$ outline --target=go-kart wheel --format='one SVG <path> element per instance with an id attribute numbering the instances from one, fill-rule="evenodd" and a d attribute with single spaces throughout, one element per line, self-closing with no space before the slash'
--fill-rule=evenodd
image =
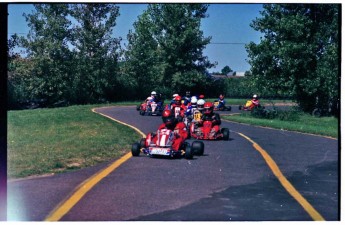
<path id="1" fill-rule="evenodd" d="M 200 156 L 204 154 L 204 143 L 201 141 L 194 141 L 192 144 L 192 149 L 195 155 L 199 155 Z"/>
<path id="2" fill-rule="evenodd" d="M 222 127 L 221 132 L 223 135 L 223 140 L 229 140 L 230 134 L 230 132 L 228 128 L 223 128 Z"/>
<path id="3" fill-rule="evenodd" d="M 231 111 L 232 107 L 230 106 L 229 105 L 226 109 L 227 111 Z"/>
<path id="4" fill-rule="evenodd" d="M 140 110 L 139 114 L 143 116 L 145 115 L 145 111 Z"/>
<path id="5" fill-rule="evenodd" d="M 147 138 L 142 138 L 140 141 L 140 147 L 143 148 L 145 147 L 146 139 Z"/>
<path id="6" fill-rule="evenodd" d="M 312 116 L 317 117 L 321 117 L 321 113 L 322 114 L 320 109 L 318 108 L 314 109 L 312 112 Z"/>
<path id="7" fill-rule="evenodd" d="M 193 150 L 191 146 L 189 145 L 187 145 L 185 149 L 185 158 L 188 159 L 193 159 Z"/>
<path id="8" fill-rule="evenodd" d="M 241 105 L 237 108 L 240 110 L 242 110 L 242 106 Z"/>
<path id="9" fill-rule="evenodd" d="M 133 144 L 131 149 L 132 155 L 133 156 L 139 156 L 140 152 L 140 144 L 138 143 L 134 143 L 136 144 Z"/>

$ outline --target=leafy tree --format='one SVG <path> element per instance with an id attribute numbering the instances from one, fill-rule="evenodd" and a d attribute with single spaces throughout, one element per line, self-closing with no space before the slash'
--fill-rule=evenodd
<path id="1" fill-rule="evenodd" d="M 127 37 L 128 41 L 127 50 L 125 54 L 125 60 L 124 73 L 128 75 L 128 80 L 127 84 L 129 88 L 131 88 L 134 95 L 143 98 L 149 94 L 153 90 L 157 90 L 161 83 L 162 78 L 161 75 L 165 69 L 161 59 L 159 45 L 154 36 L 154 24 L 150 17 L 148 11 L 145 11 L 134 24 L 135 32 L 130 31 Z"/>
<path id="2" fill-rule="evenodd" d="M 211 37 L 204 38 L 203 33 L 200 29 L 201 19 L 207 17 L 206 11 L 209 5 L 203 4 L 150 4 L 148 8 L 135 24 L 135 32 L 129 34 L 129 41 L 127 57 L 128 73 L 131 73 L 137 84 L 144 88 L 145 91 L 149 91 L 149 87 L 159 87 L 167 92 L 174 90 L 181 93 L 194 87 L 202 84 L 205 80 L 206 69 L 214 66 L 203 54 L 203 50 L 210 41 Z"/>
<path id="3" fill-rule="evenodd" d="M 221 72 L 223 75 L 227 75 L 229 73 L 234 71 L 228 66 L 225 66 L 221 71 Z"/>
<path id="4" fill-rule="evenodd" d="M 30 71 L 25 72 L 26 74 L 30 73 L 30 75 L 25 78 L 27 93 L 30 93 L 29 98 L 46 98 L 49 104 L 59 100 L 68 98 L 68 87 L 71 77 L 70 69 L 71 55 L 68 46 L 68 42 L 70 21 L 66 18 L 68 14 L 68 6 L 65 4 L 34 4 L 36 11 L 29 15 L 24 14 L 30 28 L 31 28 L 27 38 L 22 38 L 21 41 L 22 46 L 27 50 L 28 55 L 27 60 L 33 65 Z"/>
<path id="5" fill-rule="evenodd" d="M 112 37 L 112 31 L 116 24 L 116 19 L 119 15 L 119 7 L 113 4 L 73 4 L 71 10 L 71 15 L 78 21 L 72 31 L 72 45 L 75 47 L 73 51 L 75 58 L 74 72 L 73 87 L 71 91 L 75 97 L 74 101 L 84 103 L 96 102 L 103 98 L 113 99 L 120 98 L 121 93 L 117 92 L 118 80 L 117 76 L 119 73 L 117 64 L 120 52 L 120 40 Z"/>
<path id="6" fill-rule="evenodd" d="M 339 72 L 339 32 L 340 4 L 264 4 L 264 10 L 261 12 L 262 18 L 257 18 L 251 25 L 254 29 L 263 33 L 264 37 L 259 44 L 251 43 L 247 46 L 251 67 L 252 81 L 265 92 L 285 93 L 294 97 L 303 110 L 310 112 L 316 107 L 327 109 L 332 102 L 333 107 L 337 102 L 339 98 L 339 81 L 340 77 Z"/>

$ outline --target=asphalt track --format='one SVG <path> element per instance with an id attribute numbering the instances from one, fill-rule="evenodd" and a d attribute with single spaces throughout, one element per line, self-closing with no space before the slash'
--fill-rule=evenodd
<path id="1" fill-rule="evenodd" d="M 87 191 L 85 181 L 89 181 L 91 176 L 99 177 L 99 172 L 115 164 L 111 162 L 73 172 L 37 178 L 8 181 L 8 221 L 43 221 L 56 213 L 66 201 L 70 201 L 80 189 L 86 193 L 55 220 L 66 221 L 230 221 L 306 221 L 319 220 L 336 221 L 340 220 L 339 142 L 335 139 L 280 130 L 257 127 L 224 121 L 222 121 L 222 127 L 228 127 L 231 132 L 229 141 L 205 141 L 205 156 L 196 156 L 193 160 L 150 158 L 142 155 L 138 157 L 129 157 L 99 180 Z M 97 112 L 137 128 L 145 134 L 155 130 L 161 122 L 160 117 L 141 116 L 133 107 L 113 107 L 96 109 Z M 236 113 L 235 106 L 232 113 Z"/>

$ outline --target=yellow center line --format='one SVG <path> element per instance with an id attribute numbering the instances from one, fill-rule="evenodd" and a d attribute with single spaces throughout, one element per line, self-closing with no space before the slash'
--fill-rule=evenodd
<path id="1" fill-rule="evenodd" d="M 129 152 L 103 170 L 89 178 L 76 188 L 75 192 L 67 199 L 63 201 L 48 215 L 45 221 L 58 221 L 66 214 L 80 201 L 82 197 L 104 178 L 125 162 L 132 157 L 131 151 Z M 145 138 L 145 134 L 135 127 L 117 120 L 106 115 L 95 111 L 93 108 L 92 111 L 108 118 L 112 120 L 133 128 L 135 130 Z"/>
<path id="2" fill-rule="evenodd" d="M 262 156 L 274 174 L 278 179 L 282 185 L 287 191 L 304 209 L 312 218 L 313 220 L 318 221 L 325 221 L 325 220 L 314 208 L 294 187 L 285 177 L 280 170 L 278 166 L 275 162 L 265 150 L 261 148 L 258 144 L 245 135 L 241 133 L 235 132 L 237 133 L 246 139 L 253 144 L 253 146 Z"/>

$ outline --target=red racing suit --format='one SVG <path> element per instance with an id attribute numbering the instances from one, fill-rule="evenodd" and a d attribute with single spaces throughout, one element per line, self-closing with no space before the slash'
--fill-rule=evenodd
<path id="1" fill-rule="evenodd" d="M 202 116 L 201 120 L 199 121 L 199 125 L 202 126 L 202 125 L 205 120 L 210 121 L 212 121 L 212 131 L 213 129 L 216 134 L 220 129 L 220 126 L 219 126 L 221 123 L 220 115 L 217 113 L 212 112 L 212 113 L 208 115 L 204 114 Z"/>
<path id="2" fill-rule="evenodd" d="M 174 126 L 170 127 L 166 127 L 166 126 L 164 123 L 159 126 L 158 130 L 164 129 L 165 128 L 174 131 L 175 136 L 175 140 L 172 145 L 173 150 L 177 151 L 178 150 L 179 150 L 181 146 L 188 137 L 188 135 L 186 127 L 184 123 L 182 122 L 176 122 Z M 154 144 L 157 140 L 157 136 L 158 135 L 154 136 L 153 140 Z"/>
<path id="3" fill-rule="evenodd" d="M 187 107 L 185 105 L 181 104 L 180 105 L 176 104 L 172 104 L 171 106 L 171 110 L 174 115 L 177 120 L 178 118 L 178 121 L 182 121 L 183 118 L 187 110 Z"/>
<path id="4" fill-rule="evenodd" d="M 260 105 L 259 100 L 255 99 L 253 99 L 251 100 L 254 106 L 255 108 L 255 106 L 259 106 Z"/>

